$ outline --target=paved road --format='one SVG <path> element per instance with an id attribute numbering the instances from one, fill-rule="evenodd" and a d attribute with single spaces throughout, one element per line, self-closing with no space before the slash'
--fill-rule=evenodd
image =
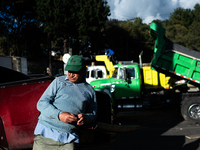
<path id="1" fill-rule="evenodd" d="M 162 107 L 157 109 L 149 110 L 128 111 L 119 113 L 117 116 L 118 121 L 123 125 L 141 125 L 141 129 L 136 131 L 123 133 L 118 133 L 115 141 L 107 145 L 97 147 L 93 148 L 83 148 L 80 150 L 200 150 L 200 127 L 198 124 L 194 125 L 195 124 L 190 124 L 184 121 L 180 114 L 180 110 L 174 107 Z"/>
<path id="2" fill-rule="evenodd" d="M 125 125 L 138 124 L 142 126 L 141 129 L 133 132 L 125 133 L 119 133 L 117 136 L 116 141 L 108 145 L 94 148 L 81 149 L 84 150 L 113 150 L 153 150 L 200 150 L 200 145 L 199 147 L 200 139 L 200 129 L 199 125 L 195 125 L 189 124 L 183 120 L 178 109 L 171 107 L 163 108 L 153 110 L 135 111 L 119 113 L 117 117 L 120 122 Z"/>

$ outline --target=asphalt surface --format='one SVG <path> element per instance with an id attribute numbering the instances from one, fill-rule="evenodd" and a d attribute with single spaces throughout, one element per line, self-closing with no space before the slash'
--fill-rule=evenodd
<path id="1" fill-rule="evenodd" d="M 117 133 L 115 141 L 106 145 L 99 146 L 91 148 L 83 148 L 80 150 L 200 150 L 200 124 L 192 124 L 185 121 L 182 117 L 180 111 L 177 107 L 171 106 L 164 106 L 154 109 L 136 110 L 124 111 L 119 113 L 116 117 L 119 122 L 123 125 L 139 125 L 142 127 L 138 130 L 130 132 Z M 30 148 L 26 150 L 31 150 Z"/>
<path id="2" fill-rule="evenodd" d="M 140 110 L 120 112 L 117 116 L 118 121 L 123 125 L 140 125 L 141 127 L 139 130 L 130 132 L 122 133 L 118 133 L 115 141 L 107 145 L 102 146 L 93 148 L 86 148 L 80 150 L 113 150 L 126 150 L 124 149 L 133 150 L 200 150 L 200 126 L 197 124 L 191 124 L 183 120 L 182 115 L 181 117 L 180 111 L 177 107 L 169 106 L 161 107 L 156 109 L 144 110 Z"/>

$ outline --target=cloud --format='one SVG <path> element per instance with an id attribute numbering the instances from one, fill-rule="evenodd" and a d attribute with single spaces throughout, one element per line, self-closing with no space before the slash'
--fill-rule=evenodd
<path id="1" fill-rule="evenodd" d="M 109 18 L 113 19 L 124 20 L 132 19 L 136 17 L 140 17 L 143 19 L 143 23 L 149 24 L 150 23 L 155 19 L 163 20 L 168 19 L 169 19 L 170 13 L 173 13 L 175 8 L 181 7 L 185 9 L 188 8 L 193 9 L 195 4 L 199 3 L 199 0 L 107 0 L 108 4 L 110 7 L 111 12 L 111 16 Z"/>

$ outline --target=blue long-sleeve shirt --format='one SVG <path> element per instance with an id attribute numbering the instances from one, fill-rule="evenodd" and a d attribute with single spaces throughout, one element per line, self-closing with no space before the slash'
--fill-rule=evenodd
<path id="1" fill-rule="evenodd" d="M 94 89 L 86 82 L 78 83 L 74 83 L 70 82 L 66 76 L 60 76 L 62 77 L 57 77 L 49 86 L 43 94 L 37 104 L 37 109 L 41 112 L 38 123 L 40 126 L 43 125 L 46 127 L 62 133 L 67 133 L 72 135 L 76 137 L 77 134 L 74 134 L 78 128 L 79 127 L 75 124 L 63 123 L 64 122 L 60 121 L 58 117 L 60 112 L 68 112 L 72 113 L 76 115 L 83 113 L 86 115 L 87 119 L 87 123 L 89 123 L 93 121 L 95 121 L 97 109 L 96 96 Z M 39 132 L 43 132 L 44 131 L 40 128 L 36 127 L 35 132 L 35 134 Z"/>

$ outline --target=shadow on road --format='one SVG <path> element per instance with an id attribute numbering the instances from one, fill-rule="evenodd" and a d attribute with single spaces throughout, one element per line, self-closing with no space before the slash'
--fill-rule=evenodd
<path id="1" fill-rule="evenodd" d="M 159 136 L 154 133 L 154 131 L 144 132 L 138 131 L 140 132 L 128 133 L 118 134 L 117 139 L 116 141 L 108 146 L 93 148 L 96 150 L 104 149 L 105 150 L 111 149 L 118 150 L 122 150 L 127 149 L 132 150 L 197 150 L 197 149 L 199 146 L 199 139 L 195 141 L 188 144 L 184 145 L 185 141 L 185 136 Z"/>
<path id="2" fill-rule="evenodd" d="M 162 108 L 150 110 L 121 112 L 117 116 L 118 121 L 122 123 L 122 125 L 141 125 L 141 129 L 136 131 L 125 133 L 118 133 L 115 142 L 109 144 L 109 145 L 94 148 L 80 149 L 83 150 L 101 150 L 99 149 L 110 150 L 112 149 L 117 150 L 126 150 L 124 149 L 133 150 L 131 149 L 138 150 L 175 150 L 197 150 L 199 147 L 200 139 L 194 139 L 188 142 L 184 134 L 185 133 L 176 134 L 176 129 L 170 130 L 178 125 L 184 121 L 180 114 L 180 110 L 174 107 L 168 107 L 166 108 Z M 167 132 L 167 135 L 163 134 Z"/>

